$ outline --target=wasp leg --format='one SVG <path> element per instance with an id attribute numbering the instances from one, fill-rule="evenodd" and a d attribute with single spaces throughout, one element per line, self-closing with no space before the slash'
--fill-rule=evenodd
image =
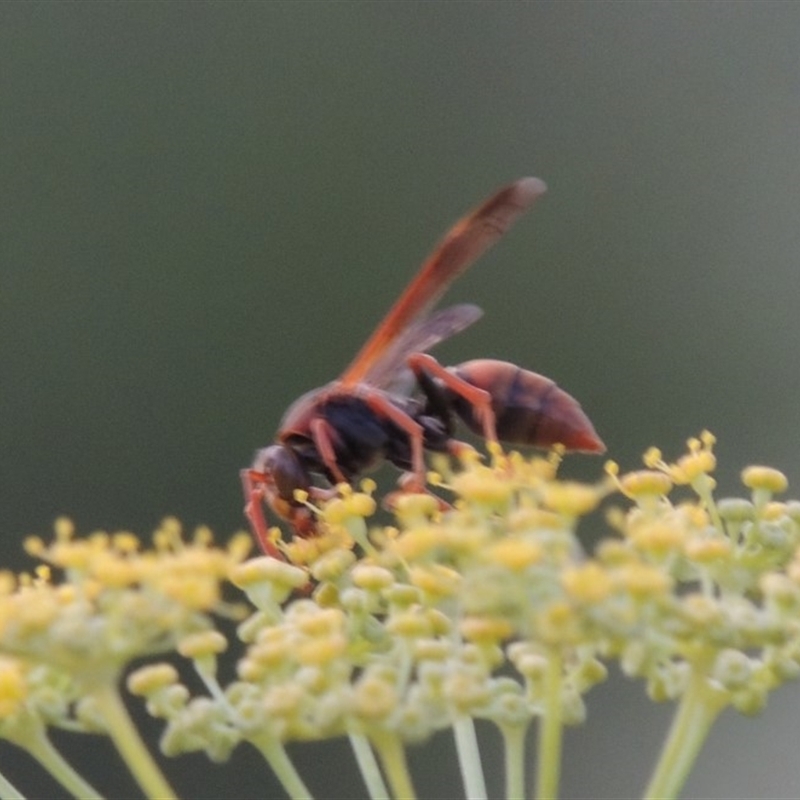
<path id="1" fill-rule="evenodd" d="M 313 440 L 322 459 L 325 465 L 334 478 L 336 483 L 348 483 L 348 482 L 338 465 L 333 444 L 333 438 L 335 434 L 332 430 L 330 424 L 322 417 L 316 417 L 310 423 L 310 429 Z"/>
<path id="2" fill-rule="evenodd" d="M 408 435 L 411 447 L 411 465 L 417 490 L 423 490 L 425 481 L 424 440 L 424 428 L 407 414 L 393 404 L 383 393 L 365 390 L 361 396 L 373 411 L 387 418 L 399 428 Z"/>
<path id="3" fill-rule="evenodd" d="M 492 407 L 492 397 L 488 392 L 465 381 L 442 366 L 435 358 L 425 353 L 415 353 L 408 357 L 407 362 L 423 389 L 432 384 L 432 377 L 438 378 L 446 387 L 472 405 L 483 430 L 484 437 L 487 441 L 497 443 L 495 416 Z"/>
<path id="4" fill-rule="evenodd" d="M 259 474 L 249 469 L 243 469 L 240 473 L 245 500 L 244 512 L 250 524 L 252 532 L 262 551 L 267 555 L 280 560 L 284 560 L 282 555 L 269 537 L 267 523 L 263 511 L 263 504 L 266 499 L 265 487 L 260 483 Z"/>

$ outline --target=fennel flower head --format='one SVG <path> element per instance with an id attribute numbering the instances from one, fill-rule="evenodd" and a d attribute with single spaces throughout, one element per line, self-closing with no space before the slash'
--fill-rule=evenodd
<path id="1" fill-rule="evenodd" d="M 627 675 L 642 679 L 652 700 L 679 702 L 670 751 L 656 768 L 647 796 L 675 796 L 708 728 L 727 705 L 751 715 L 764 707 L 769 691 L 800 672 L 800 503 L 777 500 L 788 486 L 783 474 L 768 467 L 748 467 L 742 474 L 745 498 L 715 498 L 713 437 L 704 432 L 676 462 L 666 462 L 656 449 L 645 453 L 643 469 L 624 474 L 612 462 L 594 485 L 559 479 L 559 453 L 533 458 L 493 451 L 488 464 L 468 452 L 455 467 L 443 459 L 430 475 L 431 493 L 393 493 L 391 526 L 375 524 L 375 485 L 341 486 L 336 497 L 317 509 L 319 536 L 285 541 L 272 532 L 284 560 L 264 556 L 246 559 L 248 545 L 238 536 L 223 550 L 203 530 L 187 543 L 170 521 L 147 550 L 130 534 L 77 538 L 63 521 L 52 544 L 30 539 L 27 550 L 47 564 L 33 577 L 5 576 L 0 589 L 0 733 L 18 742 L 21 719 L 35 715 L 45 724 L 96 730 L 110 727 L 92 687 L 114 681 L 132 659 L 175 651 L 195 666 L 204 690 L 190 691 L 174 661 L 149 663 L 128 675 L 128 686 L 164 724 L 160 747 L 168 756 L 198 750 L 221 762 L 244 740 L 260 749 L 291 797 L 311 796 L 284 750 L 286 742 L 348 737 L 371 796 L 414 796 L 403 747 L 452 728 L 467 794 L 485 795 L 473 722 L 486 719 L 499 727 L 506 749 L 506 795 L 524 795 L 525 734 L 532 721 L 540 727 L 537 796 L 556 796 L 561 728 L 586 720 L 585 695 L 615 661 Z M 604 518 L 607 532 L 590 551 L 576 533 L 586 516 Z M 234 679 L 222 681 L 217 658 L 234 649 Z M 221 615 L 238 619 L 236 636 L 226 637 L 215 620 Z M 249 604 L 226 602 L 226 581 L 242 591 Z"/>

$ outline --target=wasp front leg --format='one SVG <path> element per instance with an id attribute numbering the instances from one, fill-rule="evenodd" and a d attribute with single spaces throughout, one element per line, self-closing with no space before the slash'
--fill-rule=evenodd
<path id="1" fill-rule="evenodd" d="M 251 469 L 243 469 L 240 473 L 245 501 L 244 512 L 250 524 L 251 530 L 262 551 L 267 555 L 284 561 L 282 555 L 269 535 L 269 530 L 264 513 L 264 504 L 268 502 L 268 491 L 263 474 Z"/>

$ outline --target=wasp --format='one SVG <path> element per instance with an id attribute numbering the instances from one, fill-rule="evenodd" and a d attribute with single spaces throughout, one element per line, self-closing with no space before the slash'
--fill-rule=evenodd
<path id="1" fill-rule="evenodd" d="M 547 188 L 541 179 L 525 177 L 503 188 L 453 226 L 425 262 L 344 372 L 333 382 L 304 394 L 289 407 L 280 424 L 273 445 L 257 451 L 251 467 L 241 472 L 245 498 L 245 511 L 257 540 L 267 554 L 279 555 L 269 538 L 263 505 L 288 522 L 296 535 L 309 536 L 315 533 L 315 520 L 297 490 L 316 501 L 333 495 L 333 490 L 315 485 L 314 475 L 333 485 L 352 482 L 360 475 L 386 460 L 405 472 L 404 490 L 423 491 L 425 476 L 425 451 L 455 454 L 470 446 L 454 438 L 456 418 L 489 443 L 503 442 L 547 448 L 558 444 L 568 451 L 603 453 L 606 448 L 578 402 L 549 378 L 504 361 L 489 359 L 471 360 L 453 367 L 444 367 L 427 351 L 473 324 L 483 313 L 476 305 L 462 304 L 436 311 L 434 307 L 451 283 L 496 242 Z"/>

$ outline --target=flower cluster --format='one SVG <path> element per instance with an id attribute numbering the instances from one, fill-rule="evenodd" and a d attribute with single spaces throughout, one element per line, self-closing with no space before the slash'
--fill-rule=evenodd
<path id="1" fill-rule="evenodd" d="M 171 652 L 182 637 L 214 627 L 211 614 L 237 613 L 222 600 L 222 586 L 230 569 L 245 558 L 251 547 L 244 537 L 236 537 L 225 551 L 211 546 L 209 531 L 199 530 L 190 544 L 184 541 L 177 521 L 167 519 L 154 535 L 152 549 L 142 550 L 140 540 L 131 533 L 97 533 L 83 539 L 75 537 L 70 521 L 57 521 L 54 541 L 48 544 L 33 536 L 25 544 L 29 553 L 44 562 L 33 576 L 3 573 L 0 579 L 0 735 L 34 753 L 77 797 L 98 796 L 53 750 L 44 734 L 48 725 L 81 732 L 107 732 L 145 774 L 139 776 L 152 792 L 168 797 L 171 792 L 136 739 L 116 689 L 123 669 L 134 659 Z"/>
<path id="2" fill-rule="evenodd" d="M 584 696 L 615 660 L 627 674 L 643 679 L 653 700 L 677 700 L 678 712 L 646 796 L 675 797 L 717 714 L 728 705 L 750 715 L 762 708 L 771 689 L 800 674 L 800 503 L 775 500 L 788 487 L 784 476 L 773 468 L 749 467 L 741 475 L 750 497 L 715 500 L 713 437 L 704 433 L 677 462 L 667 463 L 656 449 L 647 452 L 643 469 L 623 474 L 611 463 L 599 483 L 588 485 L 558 479 L 559 454 L 530 459 L 494 451 L 489 465 L 468 454 L 455 470 L 444 461 L 430 477 L 433 493 L 393 495 L 394 526 L 373 525 L 375 484 L 340 488 L 336 498 L 318 509 L 320 536 L 277 543 L 285 558 L 245 558 L 246 546 L 237 538 L 225 551 L 210 546 L 203 533 L 186 545 L 172 526 L 159 533 L 152 551 L 143 551 L 129 534 L 76 540 L 63 528 L 49 547 L 35 539 L 27 548 L 65 576 L 55 584 L 45 570 L 33 578 L 4 580 L 0 602 L 0 733 L 15 741 L 11 720 L 36 713 L 44 723 L 112 729 L 92 687 L 112 681 L 132 658 L 174 650 L 194 664 L 206 691 L 193 695 L 173 663 L 151 663 L 129 675 L 128 686 L 165 725 L 160 747 L 169 755 L 200 750 L 220 762 L 243 740 L 260 749 L 292 797 L 311 796 L 284 749 L 285 742 L 348 737 L 371 796 L 414 796 L 402 747 L 451 727 L 468 795 L 486 796 L 473 720 L 495 722 L 507 747 L 506 795 L 525 795 L 525 734 L 532 720 L 539 725 L 537 797 L 557 795 L 561 728 L 585 720 Z M 217 657 L 233 646 L 212 624 L 211 613 L 235 613 L 221 598 L 220 584 L 226 578 L 244 593 L 252 607 L 239 623 L 236 678 L 225 685 L 218 676 Z M 602 504 L 611 531 L 589 552 L 577 534 L 578 523 Z M 51 690 L 49 707 L 36 692 L 43 681 Z"/>

